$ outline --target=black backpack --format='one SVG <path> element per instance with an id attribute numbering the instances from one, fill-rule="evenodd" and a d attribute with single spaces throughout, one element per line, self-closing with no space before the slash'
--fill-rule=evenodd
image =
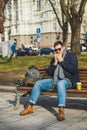
<path id="1" fill-rule="evenodd" d="M 36 66 L 32 65 L 34 66 L 31 66 L 28 68 L 26 73 L 25 76 L 22 81 L 20 81 L 17 79 L 13 82 L 17 85 L 15 86 L 25 86 L 27 81 L 30 81 L 34 83 L 38 80 L 42 79 L 42 76 L 39 70 Z"/>

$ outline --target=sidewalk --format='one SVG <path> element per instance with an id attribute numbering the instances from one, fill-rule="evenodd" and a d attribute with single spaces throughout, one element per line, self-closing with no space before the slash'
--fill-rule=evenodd
<path id="1" fill-rule="evenodd" d="M 65 110 L 66 120 L 62 121 L 61 122 L 57 120 L 58 109 L 57 106 L 57 100 L 56 96 L 43 96 L 41 95 L 38 100 L 37 105 L 34 106 L 34 113 L 29 115 L 24 116 L 20 116 L 19 114 L 22 109 L 23 111 L 23 105 L 28 99 L 28 95 L 26 98 L 22 97 L 21 98 L 21 104 L 17 110 L 14 110 L 14 99 L 15 93 L 4 92 L 0 92 L 0 130 L 87 130 L 87 98 L 67 98 L 67 102 Z"/>

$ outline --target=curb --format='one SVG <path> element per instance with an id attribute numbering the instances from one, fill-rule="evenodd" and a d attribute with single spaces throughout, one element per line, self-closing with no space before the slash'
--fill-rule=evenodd
<path id="1" fill-rule="evenodd" d="M 0 86 L 0 92 L 15 92 L 16 87 L 14 86 Z"/>

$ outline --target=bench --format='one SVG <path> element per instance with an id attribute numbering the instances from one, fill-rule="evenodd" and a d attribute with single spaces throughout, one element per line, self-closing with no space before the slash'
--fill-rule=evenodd
<path id="1" fill-rule="evenodd" d="M 82 84 L 82 89 L 81 90 L 73 89 L 68 89 L 67 92 L 67 96 L 70 97 L 86 97 L 87 99 L 87 68 L 79 68 L 78 70 L 79 72 L 80 80 Z M 24 93 L 23 94 L 22 96 L 26 96 L 26 95 L 31 93 L 32 89 L 32 88 L 34 84 L 33 82 L 27 82 L 26 86 L 16 87 L 15 91 L 16 95 L 15 98 L 16 104 L 15 102 L 15 107 L 18 108 L 18 106 L 20 103 L 20 93 Z M 50 89 L 46 91 L 42 91 L 41 94 L 48 95 L 52 95 L 52 96 L 57 94 L 56 90 L 54 89 Z M 46 72 L 46 68 L 39 68 L 39 70 L 45 79 L 46 78 L 50 78 L 48 74 Z"/>

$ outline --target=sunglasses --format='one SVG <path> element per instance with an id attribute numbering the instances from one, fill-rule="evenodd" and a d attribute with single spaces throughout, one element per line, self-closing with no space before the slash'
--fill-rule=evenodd
<path id="1" fill-rule="evenodd" d="M 61 48 L 57 48 L 59 49 L 54 49 L 55 53 L 57 51 L 61 51 Z"/>

